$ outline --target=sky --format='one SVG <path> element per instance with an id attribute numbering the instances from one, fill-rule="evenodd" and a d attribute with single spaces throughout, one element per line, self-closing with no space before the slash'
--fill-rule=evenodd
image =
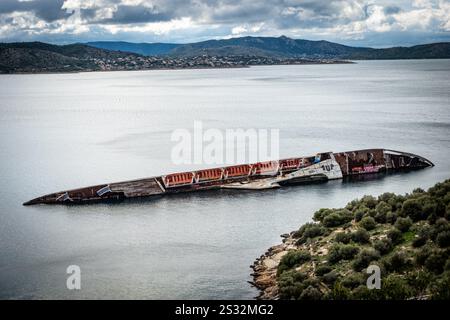
<path id="1" fill-rule="evenodd" d="M 252 0 L 55 0 L 0 0 L 0 42 L 25 41 L 41 41 L 59 44 L 103 40 L 117 40 L 135 42 L 161 42 L 184 43 L 244 36 L 286 36 L 297 39 L 326 40 L 350 45 L 378 47 L 402 46 L 444 41 L 450 41 L 450 0 L 268 0 L 264 1 Z"/>

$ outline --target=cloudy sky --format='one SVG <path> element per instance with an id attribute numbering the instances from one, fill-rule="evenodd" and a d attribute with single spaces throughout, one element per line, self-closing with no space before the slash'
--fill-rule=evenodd
<path id="1" fill-rule="evenodd" d="M 450 41 L 450 0 L 269 0 L 263 1 L 249 0 L 52 0 L 0 0 L 0 42 L 37 40 L 55 43 L 83 42 L 97 40 L 120 40 L 136 42 L 172 42 L 181 43 L 249 35 L 260 36 L 276 36 L 285 35 L 290 37 L 316 40 L 323 39 L 347 44 L 380 47 L 396 45 L 410 45 L 441 41 Z"/>

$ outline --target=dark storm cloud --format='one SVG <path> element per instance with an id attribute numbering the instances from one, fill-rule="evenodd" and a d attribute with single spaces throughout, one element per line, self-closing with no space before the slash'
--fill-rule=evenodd
<path id="1" fill-rule="evenodd" d="M 64 0 L 37 0 L 29 1 L 7 0 L 0 0 L 0 14 L 10 13 L 17 12 L 28 12 L 32 13 L 39 18 L 48 22 L 52 22 L 60 19 L 64 19 L 68 17 L 72 14 L 63 9 Z"/>
<path id="2" fill-rule="evenodd" d="M 119 5 L 111 18 L 104 19 L 99 21 L 99 23 L 129 24 L 138 23 L 144 23 L 165 21 L 169 21 L 174 17 L 173 13 L 168 12 L 162 9 L 155 7 L 138 6 L 126 5 Z"/>

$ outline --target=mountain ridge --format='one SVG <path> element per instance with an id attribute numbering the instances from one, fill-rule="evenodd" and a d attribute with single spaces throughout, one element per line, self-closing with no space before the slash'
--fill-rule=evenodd
<path id="1" fill-rule="evenodd" d="M 386 48 L 354 47 L 323 40 L 292 39 L 285 36 L 275 37 L 257 37 L 247 36 L 236 38 L 213 40 L 209 40 L 193 43 L 182 44 L 160 43 L 146 43 L 134 44 L 139 48 L 134 50 L 132 44 L 127 42 L 93 42 L 87 44 L 107 49 L 126 51 L 148 55 L 140 49 L 144 44 L 147 52 L 156 52 L 155 55 L 165 55 L 173 57 L 189 57 L 201 55 L 219 56 L 242 55 L 252 55 L 266 57 L 289 58 L 295 57 L 312 58 L 355 59 L 423 59 L 450 58 L 450 42 L 429 43 L 407 47 L 401 46 Z"/>

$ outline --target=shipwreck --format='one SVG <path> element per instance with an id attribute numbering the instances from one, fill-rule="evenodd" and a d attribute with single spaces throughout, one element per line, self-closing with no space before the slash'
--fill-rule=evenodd
<path id="1" fill-rule="evenodd" d="M 115 201 L 132 198 L 151 197 L 177 193 L 216 189 L 236 189 L 259 190 L 277 188 L 288 185 L 301 184 L 324 181 L 359 175 L 421 169 L 434 166 L 432 162 L 420 156 L 414 154 L 385 149 L 368 149 L 336 153 L 330 152 L 319 153 L 313 156 L 299 157 L 249 164 L 245 164 L 176 173 L 130 181 L 103 184 L 71 190 L 56 192 L 33 199 L 24 203 L 24 205 L 45 204 L 77 204 Z"/>

